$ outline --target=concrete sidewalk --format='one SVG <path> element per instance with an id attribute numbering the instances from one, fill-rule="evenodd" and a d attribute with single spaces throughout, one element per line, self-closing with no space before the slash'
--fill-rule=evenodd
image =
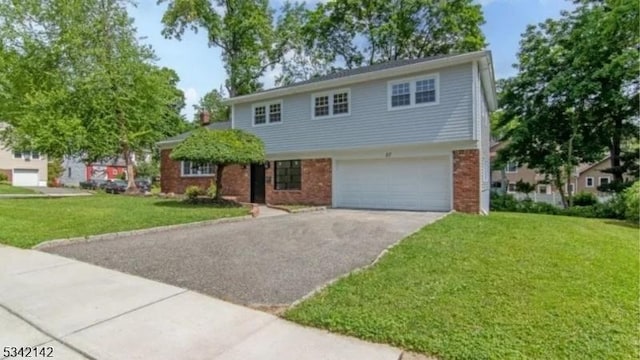
<path id="1" fill-rule="evenodd" d="M 54 358 L 67 359 L 277 359 L 345 359 L 398 360 L 402 354 L 400 350 L 293 324 L 274 316 L 225 302 L 176 287 L 125 274 L 61 257 L 30 250 L 23 250 L 0 245 L 0 347 L 54 346 Z"/>

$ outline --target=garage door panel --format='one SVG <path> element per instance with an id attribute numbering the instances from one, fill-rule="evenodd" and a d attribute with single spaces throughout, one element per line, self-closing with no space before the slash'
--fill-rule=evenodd
<path id="1" fill-rule="evenodd" d="M 39 174 L 37 169 L 14 169 L 12 176 L 12 186 L 39 186 Z"/>
<path id="2" fill-rule="evenodd" d="M 449 161 L 448 157 L 430 158 L 383 159 L 369 160 L 336 160 L 336 206 L 343 207 L 384 209 L 431 210 L 446 211 L 450 209 L 450 188 Z"/>

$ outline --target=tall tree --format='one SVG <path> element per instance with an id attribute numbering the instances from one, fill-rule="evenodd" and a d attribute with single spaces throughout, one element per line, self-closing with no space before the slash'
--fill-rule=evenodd
<path id="1" fill-rule="evenodd" d="M 0 116 L 11 125 L 2 137 L 11 146 L 17 148 L 32 148 L 55 157 L 67 155 L 83 155 L 88 161 L 120 156 L 126 161 L 130 188 L 135 189 L 132 155 L 151 146 L 172 131 L 168 115 L 181 105 L 175 87 L 175 73 L 153 65 L 155 57 L 152 50 L 138 42 L 132 22 L 126 11 L 126 0 L 88 0 L 81 2 L 57 0 L 15 2 L 2 0 L 0 4 L 0 18 L 5 19 L 0 25 L 5 58 L 19 60 L 10 62 L 10 69 L 0 69 L 9 78 L 8 87 L 9 101 L 0 106 Z"/>
<path id="2" fill-rule="evenodd" d="M 215 89 L 205 94 L 200 100 L 198 104 L 193 105 L 195 111 L 194 118 L 195 122 L 199 120 L 199 113 L 205 111 L 210 114 L 210 121 L 217 122 L 228 121 L 230 116 L 230 110 L 229 106 L 223 104 L 223 98 L 222 91 L 220 91 Z"/>
<path id="3" fill-rule="evenodd" d="M 284 3 L 279 29 L 293 29 L 297 31 L 288 31 L 295 44 L 289 57 L 284 57 L 283 79 L 298 78 L 309 68 L 327 72 L 337 68 L 352 68 L 392 60 L 417 58 L 435 55 L 478 50 L 485 46 L 485 39 L 480 27 L 484 22 L 481 6 L 470 0 L 373 0 L 364 2 L 356 0 L 337 0 L 325 3 L 318 3 L 315 9 L 304 11 L 304 6 L 298 3 Z"/>
<path id="4" fill-rule="evenodd" d="M 167 9 L 162 19 L 164 26 L 163 35 L 168 38 L 175 38 L 180 40 L 185 31 L 190 30 L 195 31 L 202 30 L 207 31 L 209 46 L 220 48 L 228 78 L 226 82 L 227 91 L 230 97 L 252 93 L 262 88 L 261 77 L 268 69 L 276 64 L 280 57 L 282 51 L 274 37 L 273 18 L 273 10 L 269 7 L 268 0 L 158 0 L 158 4 L 168 3 Z"/>

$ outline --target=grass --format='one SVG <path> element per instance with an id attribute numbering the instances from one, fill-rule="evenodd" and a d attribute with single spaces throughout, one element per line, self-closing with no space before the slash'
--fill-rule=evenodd
<path id="1" fill-rule="evenodd" d="M 75 237 L 169 225 L 245 215 L 247 214 L 247 208 L 221 208 L 209 205 L 189 205 L 176 200 L 100 194 L 95 196 L 66 198 L 34 199 L 10 199 L 0 200 L 0 243 L 26 248 L 31 247 L 46 240 Z"/>
<path id="2" fill-rule="evenodd" d="M 36 192 L 30 189 L 23 188 L 19 187 L 17 187 L 4 183 L 0 183 L 0 194 L 35 194 Z"/>
<path id="3" fill-rule="evenodd" d="M 371 269 L 349 275 L 283 315 L 293 321 L 378 342 L 382 342 L 445 359 L 639 359 L 639 351 L 639 231 L 637 227 L 614 221 L 531 214 L 494 213 L 487 217 L 454 214 L 424 229 L 404 240 Z"/>

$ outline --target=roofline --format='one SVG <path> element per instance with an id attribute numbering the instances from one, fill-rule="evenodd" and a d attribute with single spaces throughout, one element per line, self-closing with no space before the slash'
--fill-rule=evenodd
<path id="1" fill-rule="evenodd" d="M 578 176 L 600 164 L 610 159 L 610 157 L 612 156 L 608 155 L 599 161 L 595 162 L 588 167 L 578 172 Z"/>
<path id="2" fill-rule="evenodd" d="M 453 56 L 389 68 L 342 77 L 286 87 L 282 87 L 246 95 L 239 96 L 227 99 L 222 102 L 226 105 L 231 105 L 266 100 L 277 97 L 285 96 L 303 92 L 310 92 L 349 85 L 362 82 L 406 75 L 417 72 L 432 70 L 440 68 L 468 63 L 478 59 L 481 63 L 480 73 L 482 78 L 483 87 L 490 111 L 494 111 L 497 107 L 495 88 L 495 82 L 491 52 L 488 50 L 482 50 Z"/>

